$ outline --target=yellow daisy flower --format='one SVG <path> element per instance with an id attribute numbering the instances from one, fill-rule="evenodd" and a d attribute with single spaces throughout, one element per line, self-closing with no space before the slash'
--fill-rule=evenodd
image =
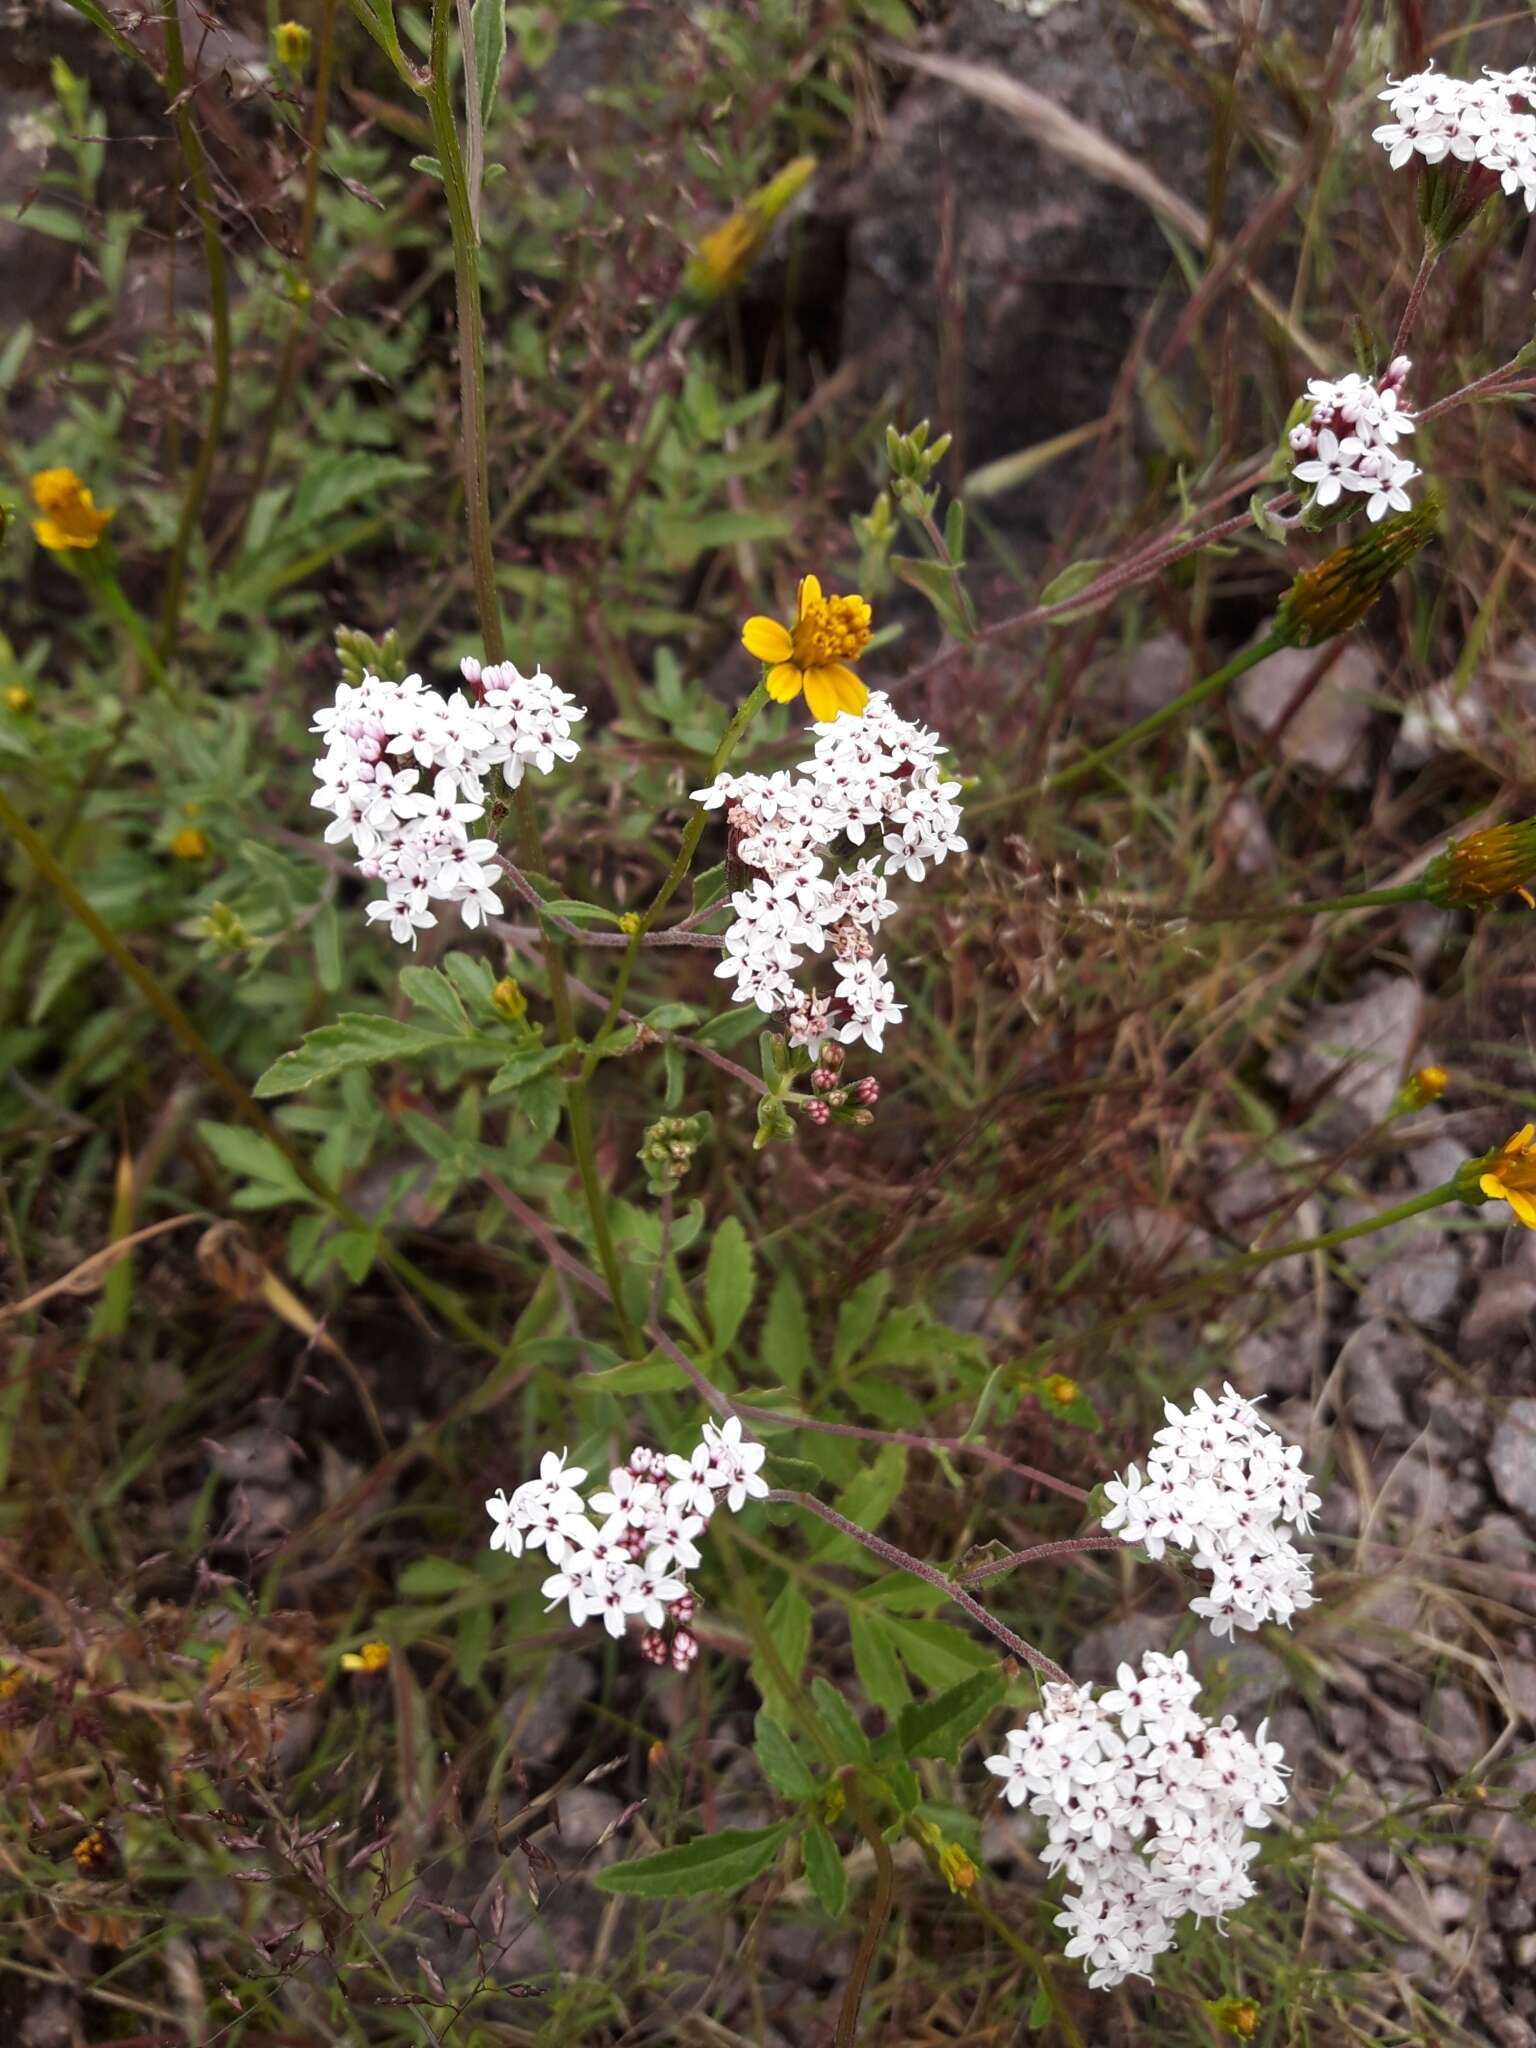
<path id="1" fill-rule="evenodd" d="M 41 517 L 33 522 L 33 530 L 40 544 L 51 551 L 86 550 L 95 548 L 114 511 L 96 508 L 91 491 L 71 469 L 63 467 L 37 472 L 30 481 Z"/>
<path id="2" fill-rule="evenodd" d="M 388 1644 L 376 1639 L 363 1643 L 358 1652 L 344 1652 L 340 1659 L 341 1669 L 349 1671 L 375 1674 L 387 1668 L 390 1662 L 390 1650 Z"/>
<path id="3" fill-rule="evenodd" d="M 871 638 L 871 607 L 861 596 L 824 596 L 817 576 L 807 574 L 799 584 L 794 627 L 760 615 L 747 620 L 741 638 L 748 652 L 769 666 L 765 684 L 774 701 L 788 703 L 803 691 L 814 721 L 832 722 L 840 711 L 861 715 L 870 695 L 865 685 L 845 664 L 859 655 Z"/>
<path id="4" fill-rule="evenodd" d="M 1536 1165 L 1536 1157 L 1530 1154 L 1536 1138 L 1536 1124 L 1529 1123 L 1508 1140 L 1479 1180 L 1479 1188 L 1488 1198 L 1507 1202 L 1519 1223 L 1536 1231 Z"/>

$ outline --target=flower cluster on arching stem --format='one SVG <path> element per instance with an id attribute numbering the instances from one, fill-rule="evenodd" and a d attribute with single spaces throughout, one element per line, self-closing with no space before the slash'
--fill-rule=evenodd
<path id="1" fill-rule="evenodd" d="M 623 1465 L 611 1468 L 605 1485 L 583 1493 L 587 1469 L 566 1465 L 566 1454 L 545 1453 L 538 1477 L 517 1487 L 509 1498 L 501 1489 L 485 1503 L 495 1525 L 489 1544 L 514 1556 L 541 1549 L 555 1569 L 541 1587 L 552 1608 L 565 1603 L 574 1626 L 597 1620 L 617 1640 L 639 1623 L 638 1649 L 647 1662 L 686 1671 L 698 1655 L 698 1642 L 690 1627 L 697 1605 L 685 1575 L 701 1563 L 698 1541 L 721 1504 L 733 1513 L 769 1492 L 760 1470 L 767 1454 L 762 1446 L 744 1438 L 739 1417 L 704 1425 L 701 1440 L 686 1457 L 637 1446 Z"/>
<path id="2" fill-rule="evenodd" d="M 526 678 L 509 662 L 485 665 L 471 658 L 460 664 L 466 690 L 440 695 L 414 673 L 396 683 L 367 672 L 358 684 L 339 684 L 333 704 L 318 711 L 311 729 L 326 738 L 313 805 L 334 814 L 325 841 L 354 843 L 361 874 L 384 882 L 385 897 L 368 904 L 368 918 L 387 921 L 392 937 L 415 947 L 417 932 L 437 925 L 432 902 L 453 903 L 472 930 L 487 916 L 501 913 L 495 840 L 470 835 L 488 805 L 487 779 L 495 773 L 512 790 L 531 766 L 543 775 L 580 753 L 570 730 L 586 713 L 541 670 Z"/>
<path id="3" fill-rule="evenodd" d="M 1227 1384 L 1219 1400 L 1198 1389 L 1190 1411 L 1165 1400 L 1166 1426 L 1152 1439 L 1145 1478 L 1136 1465 L 1103 1489 L 1111 1505 L 1101 1518 L 1103 1528 L 1159 1559 L 1169 1547 L 1189 1553 L 1196 1568 L 1212 1575 L 1212 1591 L 1190 1601 L 1191 1611 L 1207 1620 L 1214 1634 L 1232 1639 L 1234 1629 L 1255 1630 L 1268 1620 L 1285 1623 L 1313 1602 L 1310 1560 L 1294 1546 L 1289 1531 L 1305 1535 L 1320 1501 L 1301 1465 L 1301 1447 L 1288 1444 L 1260 1418 L 1253 1403 Z"/>
<path id="4" fill-rule="evenodd" d="M 1484 176 L 1478 198 L 1498 190 L 1523 196 L 1528 212 L 1536 208 L 1536 68 L 1525 66 L 1509 72 L 1488 70 L 1478 80 L 1463 80 L 1428 70 L 1389 83 L 1378 96 L 1388 104 L 1392 119 L 1373 130 L 1373 139 L 1388 151 L 1393 168 L 1401 168 L 1416 157 L 1428 168 L 1447 163 Z"/>
<path id="5" fill-rule="evenodd" d="M 1311 492 L 1309 504 L 1323 510 L 1337 504 L 1345 492 L 1363 496 L 1368 520 L 1378 523 L 1389 511 L 1406 512 L 1411 508 L 1406 488 L 1422 474 L 1413 462 L 1397 452 L 1398 439 L 1415 431 L 1415 421 L 1401 400 L 1411 363 L 1409 357 L 1399 355 L 1374 382 L 1352 371 L 1339 380 L 1310 379 L 1304 396 L 1311 412 L 1288 431 L 1288 444 L 1295 458 L 1291 479 Z"/>
<path id="6" fill-rule="evenodd" d="M 731 858 L 751 879 L 730 898 L 734 915 L 717 975 L 736 980 L 736 999 L 785 1018 L 788 1044 L 817 1057 L 830 1039 L 883 1050 L 883 1032 L 904 1014 L 880 942 L 881 927 L 897 908 L 887 883 L 894 873 L 920 883 L 930 868 L 967 845 L 959 833 L 958 782 L 945 780 L 937 758 L 945 749 L 937 734 L 896 714 L 885 694 L 876 692 L 859 716 L 839 715 L 817 726 L 812 756 L 793 773 L 721 775 L 693 796 L 709 809 L 725 808 Z M 795 979 L 809 955 L 828 954 L 835 986 L 807 991 Z M 827 873 L 827 853 L 840 838 L 867 854 Z"/>
<path id="7" fill-rule="evenodd" d="M 1269 1808 L 1285 1800 L 1283 1749 L 1266 1738 L 1266 1722 L 1249 1738 L 1230 1716 L 1212 1723 L 1194 1706 L 1200 1688 L 1183 1652 L 1170 1656 L 1148 1651 L 1139 1670 L 1121 1663 L 1116 1688 L 1095 1696 L 1087 1686 L 1047 1685 L 1042 1708 L 1006 1737 L 1005 1752 L 986 1759 L 1010 1806 L 1026 1806 L 1048 1825 L 1042 1861 L 1074 1884 L 1055 1923 L 1069 1932 L 1066 1955 L 1083 1958 L 1093 1989 L 1111 1988 L 1132 1974 L 1149 1975 L 1155 1958 L 1175 1945 L 1177 1924 L 1185 1915 L 1218 1920 L 1254 1894 L 1249 1865 L 1260 1849 L 1245 1832 L 1269 1824 Z"/>

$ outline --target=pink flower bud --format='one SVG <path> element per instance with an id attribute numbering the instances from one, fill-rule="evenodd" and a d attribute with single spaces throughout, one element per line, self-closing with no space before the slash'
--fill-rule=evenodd
<path id="1" fill-rule="evenodd" d="M 659 1632 L 648 1632 L 640 1638 L 639 1649 L 641 1656 L 648 1662 L 657 1666 L 667 1665 L 671 1654 L 667 1641 Z"/>
<path id="2" fill-rule="evenodd" d="M 878 1080 L 872 1076 L 865 1076 L 856 1084 L 855 1093 L 859 1102 L 867 1107 L 872 1107 L 880 1099 L 880 1088 Z"/>
<path id="3" fill-rule="evenodd" d="M 697 1659 L 699 1652 L 698 1640 L 687 1629 L 679 1629 L 674 1636 L 671 1648 L 671 1661 L 674 1670 L 680 1673 L 687 1671 Z"/>
<path id="4" fill-rule="evenodd" d="M 818 1127 L 826 1125 L 830 1121 L 831 1111 L 825 1100 L 812 1100 L 806 1107 L 806 1113 L 810 1122 Z"/>

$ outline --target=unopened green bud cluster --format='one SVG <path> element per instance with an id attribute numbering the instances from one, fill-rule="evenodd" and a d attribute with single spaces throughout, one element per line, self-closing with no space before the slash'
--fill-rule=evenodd
<path id="1" fill-rule="evenodd" d="M 399 680 L 406 670 L 406 658 L 404 645 L 398 630 L 393 627 L 379 640 L 356 629 L 343 626 L 336 629 L 335 640 L 339 663 L 344 681 L 354 686 L 360 684 L 366 674 L 372 674 L 386 680 Z"/>
<path id="2" fill-rule="evenodd" d="M 932 475 L 951 445 L 952 435 L 945 433 L 929 444 L 930 422 L 923 420 L 905 435 L 889 424 L 886 430 L 886 451 L 895 499 L 901 509 L 920 519 L 931 514 L 938 499 L 938 488 L 926 489 Z"/>
<path id="3" fill-rule="evenodd" d="M 713 1120 L 706 1111 L 687 1117 L 664 1117 L 648 1126 L 637 1155 L 647 1175 L 649 1190 L 653 1195 L 669 1194 L 675 1190 L 689 1170 L 695 1153 L 708 1137 Z"/>

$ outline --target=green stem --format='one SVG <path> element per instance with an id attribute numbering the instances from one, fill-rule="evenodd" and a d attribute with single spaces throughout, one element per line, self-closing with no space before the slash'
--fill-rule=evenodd
<path id="1" fill-rule="evenodd" d="M 1315 899 L 1296 904 L 1206 916 L 1195 913 L 1174 913 L 1169 921 L 1188 921 L 1200 924 L 1266 922 L 1416 901 L 1427 900 L 1427 892 L 1422 881 L 1408 884 L 1358 892 L 1325 899 Z"/>
<path id="2" fill-rule="evenodd" d="M 184 496 L 167 571 L 162 602 L 158 650 L 162 662 L 174 654 L 179 633 L 181 604 L 191 545 L 201 517 L 224 424 L 230 387 L 231 339 L 228 276 L 217 221 L 208 163 L 193 116 L 177 0 L 163 0 L 162 21 L 167 60 L 166 81 L 179 150 L 186 171 L 201 235 L 210 298 L 213 378 L 200 446 Z"/>
<path id="3" fill-rule="evenodd" d="M 582 1080 L 589 1079 L 622 1008 L 636 960 L 644 940 L 659 915 L 687 875 L 710 814 L 703 805 L 696 805 L 683 831 L 677 852 L 665 879 L 633 931 L 618 969 L 614 991 L 587 1053 Z M 707 781 L 714 781 L 731 757 L 745 730 L 767 700 L 766 680 L 761 680 L 751 694 L 739 706 L 710 760 Z"/>
<path id="4" fill-rule="evenodd" d="M 1208 1270 L 1201 1278 L 1217 1279 L 1302 1254 L 1324 1250 L 1373 1233 L 1450 1203 L 1469 1199 L 1467 1193 L 1457 1181 L 1453 1180 L 1369 1218 L 1345 1227 L 1278 1247 L 1252 1252 Z"/>
<path id="5" fill-rule="evenodd" d="M 444 185 L 453 250 L 460 357 L 463 470 L 470 555 L 481 635 L 488 663 L 502 660 L 505 646 L 494 570 L 486 429 L 483 328 L 478 239 L 450 92 L 448 54 L 449 0 L 433 0 L 431 70 L 426 96 Z M 597 1166 L 587 1082 L 592 1068 L 590 1058 L 565 1088 L 566 1119 L 598 1260 L 607 1282 L 627 1351 L 638 1353 L 640 1338 L 622 1302 L 621 1274 L 608 1217 L 605 1193 Z M 575 1038 L 574 1011 L 560 946 L 541 923 L 541 937 L 558 1042 L 569 1045 Z M 519 854 L 524 870 L 543 871 L 542 845 L 531 793 L 525 781 L 513 792 Z"/>
<path id="6" fill-rule="evenodd" d="M 888 1844 L 859 1787 L 857 1767 L 846 1767 L 840 1774 L 849 1814 L 873 1853 L 876 1877 L 866 1922 L 844 1992 L 835 2031 L 834 2048 L 855 2048 L 860 2005 L 892 1904 L 894 1885 L 894 1865 Z"/>
<path id="7" fill-rule="evenodd" d="M 1288 644 L 1279 632 L 1273 633 L 1194 685 L 1154 713 L 1121 732 L 1113 739 L 1045 782 L 1042 793 L 1054 793 L 1071 786 L 1223 690 L 1232 680 Z"/>

